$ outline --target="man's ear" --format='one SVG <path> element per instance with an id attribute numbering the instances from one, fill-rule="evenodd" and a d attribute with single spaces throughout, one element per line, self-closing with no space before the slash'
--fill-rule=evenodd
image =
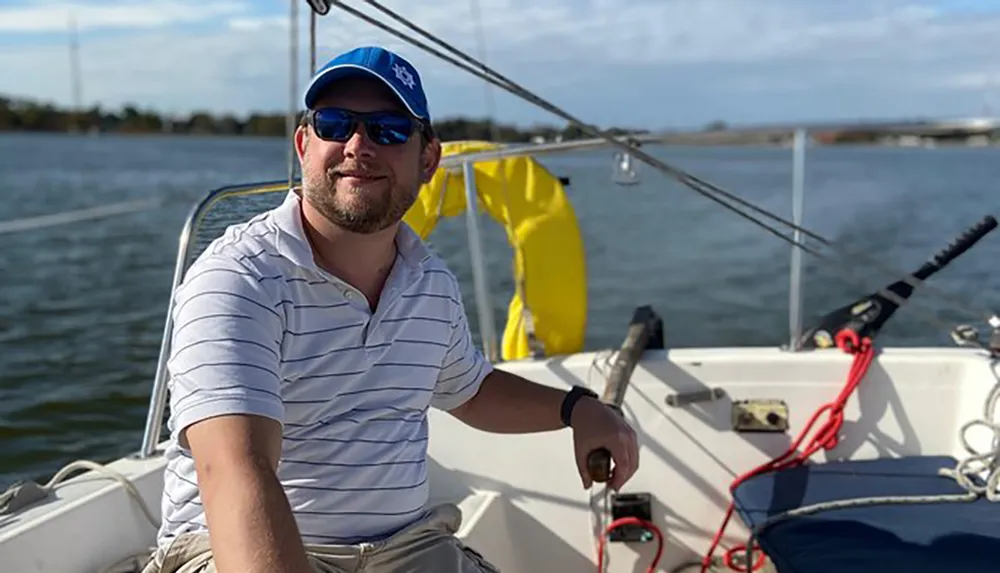
<path id="1" fill-rule="evenodd" d="M 297 128 L 294 135 L 294 144 L 299 161 L 302 162 L 304 157 L 305 151 L 309 136 L 308 130 L 308 126 L 299 125 Z"/>
<path id="2" fill-rule="evenodd" d="M 423 183 L 428 183 L 434 176 L 440 163 L 442 151 L 440 142 L 437 138 L 433 138 L 426 143 L 422 151 L 421 179 Z"/>

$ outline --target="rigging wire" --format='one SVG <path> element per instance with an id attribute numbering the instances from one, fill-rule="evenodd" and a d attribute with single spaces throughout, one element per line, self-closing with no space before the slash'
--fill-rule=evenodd
<path id="1" fill-rule="evenodd" d="M 291 1 L 289 20 L 290 35 L 289 56 L 290 60 L 289 97 L 289 108 L 286 120 L 286 130 L 288 149 L 288 186 L 291 191 L 294 187 L 297 157 L 294 142 L 294 136 L 297 124 L 298 107 L 297 103 L 298 93 L 298 75 L 299 71 L 298 52 L 299 39 L 298 12 L 299 1 Z"/>
<path id="2" fill-rule="evenodd" d="M 543 353 L 540 342 L 537 337 L 535 327 L 535 319 L 526 294 L 528 277 L 526 272 L 518 273 L 519 269 L 512 264 L 512 278 L 516 295 L 521 301 L 522 308 L 521 314 L 528 343 L 533 352 Z M 516 254 L 515 261 L 526 261 L 523 245 L 514 227 L 510 212 L 510 201 L 509 181 L 502 160 L 498 160 L 502 191 L 501 195 L 503 203 L 502 215 L 504 225 L 507 230 L 508 243 Z M 483 63 L 487 61 L 487 48 L 486 37 L 482 19 L 482 12 L 478 0 L 470 0 L 470 8 L 475 29 L 479 58 Z M 499 141 L 499 127 L 497 121 L 497 107 L 491 83 L 484 83 L 488 125 L 492 141 Z M 478 208 L 478 205 L 468 205 L 467 209 Z"/>
<path id="3" fill-rule="evenodd" d="M 315 11 L 310 10 L 310 45 L 309 58 L 310 64 L 309 71 L 310 77 L 316 72 L 316 54 L 317 24 L 317 15 Z"/>
<path id="4" fill-rule="evenodd" d="M 470 9 L 472 13 L 472 18 L 475 28 L 475 33 L 480 61 L 487 62 L 487 50 L 485 34 L 482 21 L 482 15 L 478 0 L 470 0 Z M 496 111 L 496 105 L 492 90 L 488 82 L 484 87 L 486 103 L 488 123 L 490 131 L 491 137 L 495 142 L 498 138 L 499 132 L 495 119 Z"/>
<path id="5" fill-rule="evenodd" d="M 367 4 L 469 63 L 466 64 L 451 57 L 415 38 L 345 4 L 340 0 L 331 0 L 332 4 L 344 11 L 489 83 L 501 88 L 546 110 L 580 127 L 584 132 L 605 140 L 676 180 L 706 198 L 719 204 L 783 240 L 822 260 L 828 261 L 850 272 L 850 268 L 818 252 L 814 249 L 734 206 L 729 201 L 801 233 L 844 257 L 851 257 L 863 260 L 884 272 L 902 276 L 898 279 L 914 287 L 919 287 L 959 306 L 966 312 L 986 317 L 992 316 L 993 312 L 972 307 L 968 301 L 914 278 L 910 274 L 888 265 L 867 254 L 847 252 L 822 236 L 796 224 L 714 185 L 667 164 L 627 142 L 586 123 L 550 103 L 418 26 L 375 0 L 364 0 Z M 894 293 L 883 289 L 876 292 L 894 303 L 902 305 L 905 301 Z M 934 314 L 927 312 L 927 316 L 935 324 L 943 326 L 950 331 L 953 325 L 944 322 Z M 915 306 L 911 300 L 909 306 Z"/>

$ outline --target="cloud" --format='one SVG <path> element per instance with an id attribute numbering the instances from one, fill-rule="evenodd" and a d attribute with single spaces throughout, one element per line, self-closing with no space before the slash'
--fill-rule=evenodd
<path id="1" fill-rule="evenodd" d="M 479 0 L 479 10 L 489 65 L 592 122 L 623 125 L 698 125 L 715 118 L 741 122 L 913 115 L 975 115 L 991 91 L 1000 88 L 1000 7 L 958 0 L 841 0 L 837 2 L 804 2 L 800 0 Z M 0 29 L 27 37 L 40 31 L 65 31 L 65 14 L 76 12 L 84 32 L 81 51 L 85 99 L 115 106 L 129 101 L 164 111 L 280 111 L 288 107 L 288 16 L 272 6 L 222 0 L 167 0 L 159 3 L 47 4 L 0 8 Z M 318 22 L 319 58 L 360 43 L 378 43 L 402 50 L 422 70 L 435 115 L 483 115 L 488 112 L 482 82 L 336 9 Z M 65 37 L 53 36 L 0 52 L 0 91 L 67 103 L 70 92 Z M 477 24 L 469 0 L 396 0 L 385 4 L 473 56 L 478 54 Z M 501 117 L 522 123 L 557 120 L 509 97 L 500 97 L 496 106 Z M 306 80 L 307 6 L 302 2 L 300 89 Z"/>
<path id="2" fill-rule="evenodd" d="M 279 29 L 285 29 L 288 27 L 289 17 L 285 16 L 265 16 L 261 17 L 239 17 L 230 19 L 225 23 L 229 28 L 234 30 L 261 31 Z"/>
<path id="3" fill-rule="evenodd" d="M 113 29 L 142 29 L 209 21 L 246 11 L 246 5 L 238 2 L 198 2 L 194 0 L 163 0 L 152 2 L 125 2 L 104 4 L 39 2 L 29 5 L 0 8 L 0 32 L 26 33 L 43 32 L 67 32 L 71 20 L 75 21 L 77 29 L 83 31 Z"/>

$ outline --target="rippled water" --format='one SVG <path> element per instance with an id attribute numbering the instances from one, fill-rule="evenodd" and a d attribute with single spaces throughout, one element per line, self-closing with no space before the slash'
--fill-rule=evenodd
<path id="1" fill-rule="evenodd" d="M 73 458 L 108 460 L 134 451 L 139 445 L 160 342 L 180 228 L 192 204 L 212 188 L 248 181 L 279 180 L 286 176 L 284 141 L 276 139 L 169 137 L 90 137 L 0 135 L 0 221 L 132 200 L 156 199 L 162 207 L 106 219 L 1 235 L 0 271 L 0 487 L 19 477 L 43 478 Z M 593 152 L 543 159 L 555 174 L 571 177 L 570 193 L 588 253 L 589 307 L 587 348 L 619 345 L 634 306 L 651 303 L 664 318 L 667 342 L 672 346 L 778 345 L 787 341 L 788 246 L 741 218 L 640 166 L 642 185 L 627 187 L 612 186 L 610 152 Z M 1000 149 L 819 148 L 808 151 L 805 224 L 852 252 L 863 252 L 909 272 L 986 214 L 1000 215 Z M 741 148 L 655 149 L 658 156 L 785 217 L 790 217 L 790 150 Z M 932 279 L 933 285 L 967 298 L 973 307 L 1000 307 L 1000 231 Z M 949 344 L 946 330 L 927 321 L 974 320 L 976 315 L 919 291 L 908 308 L 899 312 L 883 333 L 883 344 L 908 345 Z M 873 271 L 856 257 L 850 264 L 865 287 L 846 281 L 840 267 L 807 258 L 806 312 L 816 314 L 889 282 L 893 276 Z M 443 222 L 430 240 L 459 276 L 471 314 L 474 310 L 464 223 L 461 218 Z M 511 291 L 510 253 L 499 225 L 483 224 L 499 330 Z"/>

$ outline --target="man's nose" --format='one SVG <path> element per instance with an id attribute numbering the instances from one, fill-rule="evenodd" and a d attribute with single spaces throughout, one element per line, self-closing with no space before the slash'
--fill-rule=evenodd
<path id="1" fill-rule="evenodd" d="M 367 135 L 364 123 L 359 121 L 353 133 L 345 145 L 345 155 L 358 158 L 372 158 L 375 154 L 376 144 L 369 139 Z"/>

